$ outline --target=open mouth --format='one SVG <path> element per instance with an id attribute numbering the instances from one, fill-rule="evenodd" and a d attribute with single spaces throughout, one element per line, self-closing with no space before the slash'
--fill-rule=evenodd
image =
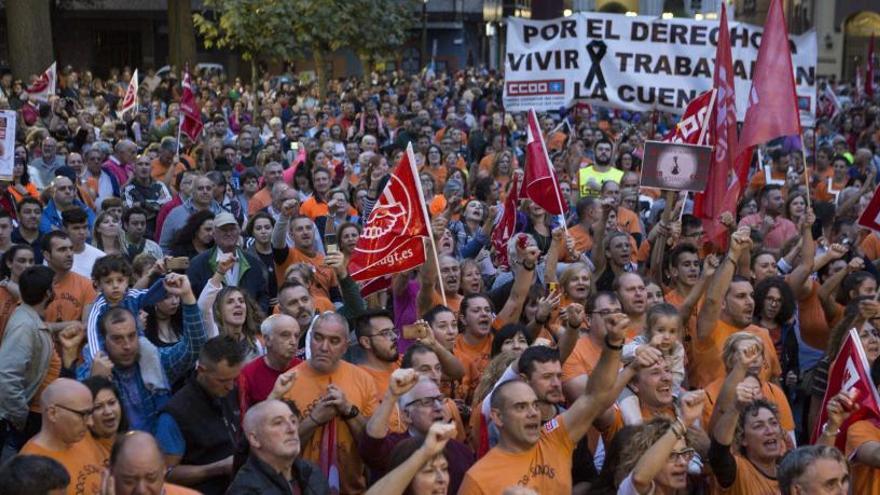
<path id="1" fill-rule="evenodd" d="M 779 440 L 774 438 L 775 439 L 769 439 L 763 442 L 765 449 L 772 451 L 776 451 L 779 447 Z"/>

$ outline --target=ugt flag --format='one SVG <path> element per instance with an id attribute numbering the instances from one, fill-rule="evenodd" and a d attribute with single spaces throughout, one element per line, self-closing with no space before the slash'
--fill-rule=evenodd
<path id="1" fill-rule="evenodd" d="M 183 88 L 180 103 L 180 111 L 181 117 L 180 130 L 188 136 L 192 141 L 196 141 L 203 128 L 200 109 L 197 103 L 193 89 L 190 74 L 185 72 L 182 84 Z"/>
<path id="2" fill-rule="evenodd" d="M 850 425 L 861 420 L 880 420 L 880 397 L 870 377 L 868 362 L 856 329 L 850 329 L 833 364 L 829 370 L 827 386 L 820 410 L 820 415 L 812 438 L 813 444 L 821 433 L 823 426 L 827 420 L 827 404 L 834 396 L 843 391 L 858 390 L 858 395 L 855 401 L 858 406 L 841 426 L 835 443 L 840 450 L 844 451 L 846 440 L 846 433 Z"/>
<path id="3" fill-rule="evenodd" d="M 25 89 L 28 95 L 35 97 L 37 100 L 47 102 L 50 96 L 55 94 L 56 90 L 56 81 L 57 77 L 56 72 L 56 62 L 53 62 L 48 69 L 36 79 L 34 81 L 30 86 Z"/>
<path id="4" fill-rule="evenodd" d="M 524 179 L 524 195 L 553 215 L 559 215 L 568 211 L 567 201 L 562 201 L 562 194 L 559 188 L 558 181 L 549 159 L 541 130 L 534 109 L 530 109 L 528 116 L 526 154 L 526 159 Z"/>
<path id="5" fill-rule="evenodd" d="M 662 142 L 681 143 L 705 146 L 711 145 L 708 126 L 717 91 L 713 89 L 701 94 L 689 102 L 681 119 L 676 125 L 674 129 L 670 131 L 663 137 Z"/>
<path id="6" fill-rule="evenodd" d="M 517 208 L 519 204 L 521 183 L 519 174 L 514 174 L 511 183 L 511 187 L 505 200 L 503 213 L 500 222 L 493 230 L 491 236 L 492 243 L 497 255 L 497 265 L 502 266 L 509 266 L 507 243 L 514 233 L 516 225 Z"/>
<path id="7" fill-rule="evenodd" d="M 136 109 L 137 105 L 138 77 L 138 72 L 136 68 L 133 73 L 127 89 L 123 99 L 120 116 L 123 116 L 130 111 Z"/>
<path id="8" fill-rule="evenodd" d="M 394 170 L 382 194 L 370 214 L 349 261 L 349 271 L 354 281 L 366 281 L 382 275 L 387 275 L 408 270 L 420 265 L 425 261 L 423 238 L 429 235 L 429 220 L 415 164 L 411 142 L 400 162 Z"/>

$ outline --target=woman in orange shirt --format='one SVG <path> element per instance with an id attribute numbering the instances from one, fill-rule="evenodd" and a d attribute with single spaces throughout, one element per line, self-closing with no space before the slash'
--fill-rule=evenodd
<path id="1" fill-rule="evenodd" d="M 445 184 L 449 171 L 442 159 L 442 152 L 439 146 L 435 145 L 430 145 L 428 148 L 424 167 L 422 169 L 423 172 L 427 172 L 433 177 L 435 185 L 435 190 L 442 189 Z"/>
<path id="2" fill-rule="evenodd" d="M 506 186 L 511 180 L 513 173 L 513 155 L 509 150 L 505 150 L 496 154 L 492 167 L 491 173 L 494 178 L 500 185 L 503 190 Z"/>
<path id="3" fill-rule="evenodd" d="M 13 169 L 13 179 L 7 190 L 14 200 L 17 205 L 24 197 L 28 196 L 33 197 L 39 200 L 40 198 L 39 192 L 36 187 L 31 181 L 25 163 L 16 157 Z M 23 147 L 20 146 L 16 148 L 16 155 L 19 151 L 19 147 L 23 151 Z"/>

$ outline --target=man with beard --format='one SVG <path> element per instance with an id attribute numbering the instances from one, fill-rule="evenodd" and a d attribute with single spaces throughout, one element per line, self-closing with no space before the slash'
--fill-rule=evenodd
<path id="1" fill-rule="evenodd" d="M 697 319 L 697 330 L 692 355 L 694 359 L 688 366 L 689 382 L 691 386 L 702 388 L 708 385 L 713 381 L 724 376 L 724 365 L 722 357 L 724 343 L 729 336 L 738 331 L 745 331 L 755 335 L 761 339 L 764 345 L 766 361 L 769 365 L 769 370 L 765 369 L 764 379 L 778 379 L 781 375 L 781 367 L 772 341 L 767 330 L 752 323 L 754 308 L 754 290 L 748 279 L 734 275 L 737 259 L 750 248 L 751 243 L 749 227 L 741 227 L 731 236 L 730 247 L 727 255 L 713 276 Z"/>
<path id="2" fill-rule="evenodd" d="M 391 314 L 386 310 L 370 310 L 358 318 L 355 327 L 357 340 L 364 352 L 363 358 L 358 367 L 369 374 L 372 378 L 376 386 L 376 398 L 378 402 L 382 402 L 382 396 L 387 388 L 392 373 L 399 367 L 397 363 L 399 355 L 397 345 L 397 334 Z"/>
<path id="3" fill-rule="evenodd" d="M 623 171 L 613 167 L 612 162 L 613 144 L 609 139 L 602 137 L 594 145 L 594 164 L 583 168 L 578 171 L 578 184 L 581 197 L 585 197 L 590 196 L 594 197 L 599 196 L 602 184 L 606 181 L 612 181 L 618 184 L 623 175 Z"/>
<path id="4" fill-rule="evenodd" d="M 795 224 L 784 216 L 785 200 L 780 186 L 776 184 L 768 184 L 762 188 L 759 198 L 759 212 L 746 216 L 740 220 L 739 227 L 747 226 L 759 231 L 763 237 L 763 247 L 767 249 L 780 250 L 786 241 L 798 235 L 798 230 Z"/>
<path id="5" fill-rule="evenodd" d="M 376 477 L 381 477 L 388 470 L 391 453 L 396 445 L 409 438 L 426 435 L 432 424 L 439 422 L 448 422 L 444 409 L 445 400 L 436 383 L 430 378 L 410 369 L 399 369 L 392 374 L 382 403 L 367 423 L 366 433 L 358 445 L 359 452 Z M 451 439 L 444 449 L 446 459 L 449 463 L 450 485 L 448 493 L 456 493 L 464 475 L 474 462 L 474 453 L 462 441 Z M 392 419 L 395 410 L 399 412 L 404 427 L 400 432 L 389 431 L 389 423 Z"/>
<path id="6" fill-rule="evenodd" d="M 303 459 L 319 463 L 323 473 L 332 469 L 339 470 L 340 493 L 359 493 L 365 491 L 367 484 L 365 467 L 362 459 L 356 450 L 355 440 L 363 435 L 367 420 L 377 407 L 375 386 L 372 377 L 366 372 L 342 359 L 349 346 L 349 331 L 347 319 L 336 313 L 323 312 L 315 320 L 307 338 L 311 356 L 307 361 L 293 368 L 297 379 L 283 398 L 294 402 L 299 410 L 303 411 L 305 418 L 299 426 L 300 436 L 304 444 Z M 335 446 L 335 455 L 328 455 L 327 442 Z"/>
<path id="7" fill-rule="evenodd" d="M 622 307 L 623 313 L 627 315 L 632 325 L 627 330 L 627 339 L 629 340 L 640 334 L 645 327 L 645 317 L 647 310 L 647 292 L 646 287 L 641 275 L 634 273 L 622 273 L 616 278 L 612 287 L 620 302 Z"/>
<path id="8" fill-rule="evenodd" d="M 279 284 L 284 283 L 283 279 L 288 267 L 296 263 L 306 263 L 315 268 L 312 287 L 315 296 L 320 295 L 332 300 L 339 288 L 339 284 L 336 271 L 333 267 L 341 263 L 341 253 L 332 253 L 326 257 L 320 252 L 316 237 L 317 230 L 312 220 L 305 216 L 297 216 L 298 199 L 289 199 L 283 202 L 280 214 L 273 229 L 272 236 L 272 244 L 276 267 L 276 274 Z M 288 229 L 293 239 L 293 247 L 288 247 L 287 239 Z"/>
<path id="9" fill-rule="evenodd" d="M 716 484 L 723 493 L 740 494 L 779 493 L 777 478 L 777 466 L 786 449 L 783 430 L 780 426 L 779 416 L 775 406 L 763 399 L 760 387 L 743 381 L 752 362 L 760 358 L 761 352 L 759 346 L 752 346 L 737 353 L 735 368 L 727 377 L 720 392 L 713 417 L 709 458 Z M 739 430 L 742 435 L 734 435 Z"/>
<path id="10" fill-rule="evenodd" d="M 19 226 L 12 230 L 11 241 L 16 244 L 25 244 L 30 246 L 34 249 L 35 261 L 36 264 L 41 264 L 43 259 L 39 241 L 40 239 L 39 224 L 43 208 L 41 203 L 36 198 L 30 197 L 25 197 L 18 204 L 18 218 Z"/>
<path id="11" fill-rule="evenodd" d="M 242 368 L 238 381 L 238 387 L 240 408 L 243 415 L 253 405 L 266 399 L 272 391 L 276 381 L 281 374 L 299 364 L 301 360 L 296 357 L 301 332 L 301 328 L 296 319 L 286 314 L 277 314 L 269 317 L 261 323 L 260 330 L 266 350 L 266 354 L 251 361 Z"/>
<path id="12" fill-rule="evenodd" d="M 248 459 L 238 472 L 227 493 L 240 494 L 285 495 L 292 493 L 300 493 L 304 495 L 315 495 L 329 493 L 329 487 L 326 479 L 316 465 L 300 458 L 301 446 L 298 430 L 301 420 L 299 411 L 278 400 L 266 400 L 255 405 L 247 411 L 243 423 L 243 430 L 250 448 Z"/>

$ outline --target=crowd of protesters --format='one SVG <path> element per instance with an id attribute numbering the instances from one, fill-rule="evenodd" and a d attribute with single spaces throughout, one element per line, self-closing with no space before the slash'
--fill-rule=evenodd
<path id="1" fill-rule="evenodd" d="M 35 101 L 11 75 L 0 76 L 4 107 L 18 111 L 14 172 L 0 193 L 0 433 L 3 449 L 0 494 L 254 493 L 487 494 L 849 493 L 880 494 L 880 424 L 858 420 L 845 431 L 845 453 L 834 447 L 839 428 L 854 410 L 857 397 L 845 391 L 832 398 L 818 440 L 811 440 L 836 354 L 848 330 L 856 327 L 876 384 L 880 379 L 880 302 L 876 301 L 880 236 L 856 223 L 873 195 L 880 158 L 880 104 L 835 84 L 845 107 L 803 134 L 763 145 L 736 211 L 718 218 L 727 233 L 710 243 L 705 222 L 693 215 L 693 200 L 639 186 L 643 143 L 673 129 L 676 116 L 581 106 L 540 115 L 540 123 L 569 213 L 555 217 L 527 199 L 517 205 L 516 232 L 500 251 L 491 239 L 525 159 L 526 115 L 503 111 L 499 74 L 475 69 L 437 76 L 390 74 L 331 81 L 325 89 L 290 77 L 265 77 L 256 89 L 216 71 L 192 75 L 205 129 L 195 142 L 179 132 L 181 74 L 148 72 L 140 84 L 138 108 L 120 115 L 131 70 L 111 70 L 107 78 L 65 67 L 48 102 Z M 426 243 L 429 263 L 391 278 L 389 287 L 365 296 L 347 267 L 361 231 L 409 142 L 413 145 L 436 248 Z"/>

